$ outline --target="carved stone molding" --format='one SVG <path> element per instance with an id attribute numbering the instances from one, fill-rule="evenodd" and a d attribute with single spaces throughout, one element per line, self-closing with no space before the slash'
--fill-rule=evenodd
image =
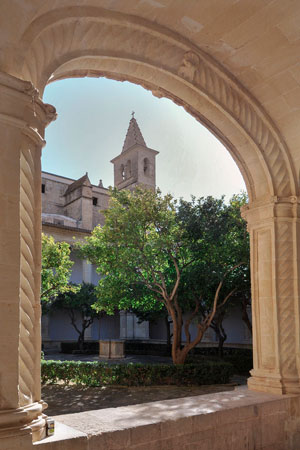
<path id="1" fill-rule="evenodd" d="M 278 311 L 279 331 L 278 335 L 280 350 L 280 358 L 281 372 L 284 377 L 291 378 L 298 381 L 299 376 L 296 361 L 296 339 L 295 341 L 296 330 L 295 323 L 297 320 L 294 301 L 295 297 L 293 278 L 294 278 L 294 264 L 296 264 L 294 256 L 294 244 L 292 239 L 293 233 L 293 223 L 289 221 L 276 223 L 275 231 L 276 235 L 276 241 L 275 245 L 276 257 L 277 262 L 276 267 L 277 272 L 276 277 L 276 292 L 278 299 Z"/>
<path id="2" fill-rule="evenodd" d="M 87 75 L 98 76 L 95 74 L 105 71 L 105 58 L 114 58 L 116 63 L 121 60 L 137 63 L 130 74 L 121 79 L 139 79 L 138 66 L 142 66 L 143 70 L 156 68 L 153 92 L 164 95 L 160 87 L 160 78 L 165 74 L 191 88 L 195 95 L 199 97 L 199 106 L 203 96 L 233 121 L 238 127 L 256 147 L 258 164 L 264 166 L 264 170 L 270 178 L 272 186 L 270 194 L 281 196 L 296 195 L 298 190 L 295 176 L 291 167 L 288 150 L 281 136 L 269 117 L 259 104 L 234 77 L 203 51 L 172 31 L 151 22 L 99 8 L 85 7 L 79 8 L 75 7 L 67 9 L 62 8 L 40 17 L 25 31 L 21 45 L 24 56 L 22 75 L 24 79 L 29 79 L 42 91 L 45 85 L 58 68 L 72 60 L 76 70 L 76 59 L 86 56 L 93 61 L 94 69 L 87 68 Z M 182 98 L 178 101 L 188 110 L 190 105 Z M 170 91 L 172 98 L 178 97 L 178 93 L 172 92 L 172 85 Z M 98 58 L 102 58 L 98 68 L 96 62 Z M 118 73 L 114 76 L 118 79 Z"/>
<path id="3" fill-rule="evenodd" d="M 9 113 L 1 108 L 0 109 L 0 121 L 6 123 L 15 127 L 23 129 L 26 134 L 28 134 L 40 144 L 44 147 L 45 143 L 42 135 L 46 126 L 57 118 L 57 115 L 55 107 L 49 104 L 43 103 L 39 96 L 39 91 L 35 88 L 31 82 L 18 79 L 8 74 L 0 72 L 0 84 L 1 94 L 12 100 L 15 104 L 15 110 L 11 109 Z M 33 114 L 30 113 L 21 117 L 20 113 L 21 109 L 21 104 L 31 111 Z"/>
<path id="4" fill-rule="evenodd" d="M 274 186 L 274 192 L 279 196 L 284 196 L 294 192 L 291 182 L 291 170 L 289 161 L 287 157 L 287 150 L 281 138 L 264 111 L 259 106 L 234 80 L 228 78 L 226 73 L 219 70 L 207 59 L 201 55 L 191 51 L 185 54 L 177 73 L 195 86 L 201 88 L 206 94 L 210 96 L 230 114 L 252 139 L 260 150 L 268 167 L 271 174 Z"/>
<path id="5" fill-rule="evenodd" d="M 268 201 L 255 205 L 245 206 L 241 214 L 247 219 L 251 243 L 251 254 L 253 327 L 254 365 L 248 385 L 255 390 L 267 391 L 279 393 L 300 393 L 300 360 L 298 332 L 300 325 L 298 283 L 300 272 L 300 263 L 298 254 L 300 223 L 300 198 L 295 196 L 280 198 L 273 196 Z"/>

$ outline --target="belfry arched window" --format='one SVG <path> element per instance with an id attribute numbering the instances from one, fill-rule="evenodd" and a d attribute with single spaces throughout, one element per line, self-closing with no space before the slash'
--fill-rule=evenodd
<path id="1" fill-rule="evenodd" d="M 121 179 L 124 180 L 125 180 L 125 169 L 124 164 L 121 164 L 120 169 Z"/>
<path id="2" fill-rule="evenodd" d="M 150 174 L 150 163 L 148 158 L 144 158 L 143 163 L 143 167 L 144 175 L 149 176 Z"/>
<path id="3" fill-rule="evenodd" d="M 132 161 L 128 160 L 125 167 L 125 179 L 127 179 L 131 177 L 131 162 Z"/>

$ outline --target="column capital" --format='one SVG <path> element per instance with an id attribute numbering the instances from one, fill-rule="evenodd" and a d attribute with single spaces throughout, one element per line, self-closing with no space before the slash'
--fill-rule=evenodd
<path id="1" fill-rule="evenodd" d="M 244 205 L 241 209 L 241 216 L 247 221 L 249 226 L 263 226 L 270 221 L 279 220 L 292 220 L 300 218 L 300 196 L 281 197 L 273 196 L 260 201 L 255 201 L 250 204 Z"/>
<path id="2" fill-rule="evenodd" d="M 44 129 L 57 117 L 56 110 L 52 105 L 43 103 L 39 96 L 38 91 L 31 82 L 22 80 L 2 72 L 0 72 L 0 122 L 17 128 L 22 130 L 25 135 L 26 135 L 42 148 L 45 144 L 44 137 Z"/>

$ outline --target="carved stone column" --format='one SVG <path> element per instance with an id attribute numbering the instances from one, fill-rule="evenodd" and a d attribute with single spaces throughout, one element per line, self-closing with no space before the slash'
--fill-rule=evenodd
<path id="1" fill-rule="evenodd" d="M 42 412 L 46 404 L 41 401 L 40 384 L 40 355 L 41 349 L 40 326 L 40 279 L 41 257 L 41 168 L 40 164 L 41 150 L 45 142 L 43 138 L 46 125 L 57 116 L 52 106 L 43 104 L 38 97 L 38 93 L 29 82 L 25 82 L 0 72 L 0 209 L 1 213 L 0 228 L 0 364 L 0 449 L 26 448 L 33 441 L 41 439 L 45 433 L 45 419 Z"/>
<path id="2" fill-rule="evenodd" d="M 247 219 L 251 240 L 252 301 L 253 344 L 254 360 L 254 366 L 248 384 L 249 388 L 254 390 L 284 394 L 289 393 L 300 393 L 300 337 L 299 330 L 300 322 L 299 305 L 300 219 L 299 221 L 300 211 L 299 199 L 295 197 L 280 198 L 274 197 L 270 203 L 244 209 L 243 216 Z"/>

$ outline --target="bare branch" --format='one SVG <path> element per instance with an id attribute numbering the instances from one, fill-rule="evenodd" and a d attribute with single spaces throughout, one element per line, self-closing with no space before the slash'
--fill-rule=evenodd
<path id="1" fill-rule="evenodd" d="M 157 283 L 152 283 L 157 286 L 160 290 L 154 289 L 152 286 L 144 276 L 141 271 L 138 273 L 144 281 L 144 284 L 153 292 L 164 298 L 165 294 L 162 287 Z"/>
<path id="2" fill-rule="evenodd" d="M 71 310 L 68 310 L 70 319 L 71 319 L 71 323 L 72 325 L 75 329 L 79 335 L 81 335 L 81 331 L 78 328 L 76 324 L 75 317 L 73 309 L 69 309 Z"/>
<path id="3" fill-rule="evenodd" d="M 218 308 L 222 307 L 227 301 L 237 290 L 236 288 L 232 290 L 225 298 L 222 303 L 221 303 L 216 307 Z"/>

